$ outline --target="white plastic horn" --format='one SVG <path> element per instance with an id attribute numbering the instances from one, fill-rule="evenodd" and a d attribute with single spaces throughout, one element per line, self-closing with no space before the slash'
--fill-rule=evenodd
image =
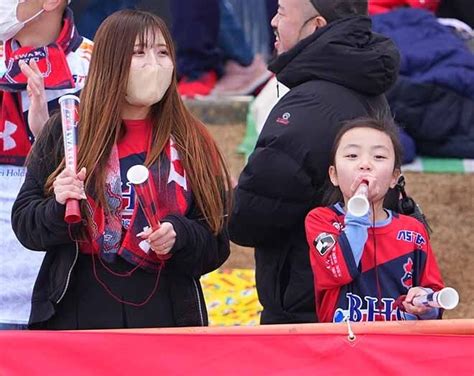
<path id="1" fill-rule="evenodd" d="M 439 291 L 416 297 L 413 300 L 413 305 L 418 306 L 426 306 L 438 308 L 442 308 L 448 310 L 454 309 L 458 305 L 459 301 L 459 294 L 455 289 L 450 287 L 446 287 Z"/>
<path id="2" fill-rule="evenodd" d="M 368 199 L 368 186 L 366 182 L 362 182 L 357 189 L 352 197 L 349 199 L 347 207 L 349 213 L 360 218 L 368 213 L 370 207 Z"/>

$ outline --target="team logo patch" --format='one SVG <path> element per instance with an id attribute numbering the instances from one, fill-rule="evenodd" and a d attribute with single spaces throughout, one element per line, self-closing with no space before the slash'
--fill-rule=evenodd
<path id="1" fill-rule="evenodd" d="M 321 233 L 313 242 L 313 244 L 321 256 L 324 256 L 327 252 L 333 248 L 336 243 L 336 241 L 333 235 L 325 233 Z"/>
<path id="2" fill-rule="evenodd" d="M 343 229 L 343 225 L 341 223 L 337 222 L 333 222 L 333 226 L 339 231 L 341 231 Z"/>
<path id="3" fill-rule="evenodd" d="M 413 260 L 409 257 L 406 262 L 403 266 L 404 274 L 401 279 L 402 285 L 408 289 L 409 289 L 414 286 L 413 285 Z"/>

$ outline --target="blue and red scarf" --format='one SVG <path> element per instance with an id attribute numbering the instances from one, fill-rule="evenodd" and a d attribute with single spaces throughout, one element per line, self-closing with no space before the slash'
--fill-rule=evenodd
<path id="1" fill-rule="evenodd" d="M 28 63 L 31 59 L 35 59 L 39 68 L 43 74 L 46 89 L 57 90 L 74 88 L 74 81 L 66 59 L 66 55 L 80 46 L 83 39 L 78 33 L 74 25 L 72 10 L 67 8 L 64 15 L 62 28 L 57 40 L 47 46 L 37 48 L 27 47 L 14 48 L 16 41 L 12 39 L 4 43 L 6 72 L 0 79 L 0 164 L 7 164 L 22 165 L 31 147 L 31 138 L 23 112 L 21 96 L 21 92 L 26 90 L 27 80 L 19 68 L 19 62 L 22 60 Z"/>
<path id="2" fill-rule="evenodd" d="M 97 203 L 96 196 L 93 192 L 87 192 L 88 214 L 93 220 L 93 224 L 88 229 L 89 241 L 81 244 L 81 252 L 97 254 L 106 262 L 113 262 L 118 256 L 122 257 L 132 264 L 148 270 L 159 270 L 163 261 L 158 258 L 154 252 L 148 250 L 141 238 L 137 237 L 138 233 L 143 232 L 148 225 L 146 218 L 140 205 L 135 205 L 128 229 L 123 228 L 122 219 L 123 199 L 122 195 L 119 154 L 116 146 L 114 146 L 107 164 L 106 184 L 105 191 L 106 197 L 110 210 L 107 214 Z M 159 220 L 170 214 L 179 215 L 185 215 L 190 205 L 191 199 L 191 191 L 176 148 L 172 139 L 170 139 L 164 151 L 156 163 L 149 168 L 156 192 L 158 214 Z"/>

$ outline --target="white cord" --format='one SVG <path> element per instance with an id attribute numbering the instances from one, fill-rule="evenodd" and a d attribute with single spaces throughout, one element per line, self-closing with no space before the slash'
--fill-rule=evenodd
<path id="1" fill-rule="evenodd" d="M 353 331 L 352 330 L 350 323 L 350 321 L 348 317 L 347 317 L 343 320 L 347 323 L 348 331 L 348 338 L 350 342 L 355 341 L 356 337 Z"/>

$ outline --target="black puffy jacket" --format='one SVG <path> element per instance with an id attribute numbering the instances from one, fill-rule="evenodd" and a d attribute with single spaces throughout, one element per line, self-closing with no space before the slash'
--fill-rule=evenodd
<path id="1" fill-rule="evenodd" d="M 399 64 L 399 54 L 393 43 L 385 37 L 372 33 L 370 19 L 363 16 L 354 16 L 331 23 L 300 42 L 289 51 L 278 56 L 270 65 L 270 69 L 277 74 L 277 79 L 291 89 L 271 111 L 253 152 L 239 179 L 235 194 L 235 204 L 230 223 L 231 240 L 241 245 L 255 247 L 257 289 L 263 308 L 261 323 L 295 323 L 316 321 L 313 279 L 304 231 L 304 219 L 307 213 L 321 202 L 323 184 L 328 174 L 329 156 L 333 141 L 343 121 L 377 112 L 389 112 L 383 93 L 396 81 Z"/>
<path id="2" fill-rule="evenodd" d="M 25 181 L 12 208 L 12 224 L 14 232 L 25 247 L 33 250 L 46 252 L 33 292 L 31 313 L 29 323 L 30 327 L 37 328 L 55 314 L 56 308 L 68 290 L 71 277 L 75 272 L 75 267 L 79 252 L 78 243 L 71 240 L 71 233 L 77 232 L 82 224 L 72 226 L 70 231 L 64 220 L 65 206 L 58 203 L 53 196 L 45 196 L 44 187 L 47 177 L 51 174 L 62 159 L 62 144 L 61 125 L 57 116 L 46 125 L 32 151 Z M 208 324 L 206 308 L 199 277 L 218 268 L 229 256 L 229 238 L 226 226 L 217 236 L 213 234 L 196 205 L 192 204 L 185 216 L 169 215 L 162 220 L 172 223 L 176 234 L 176 242 L 172 250 L 174 256 L 166 263 L 166 272 L 159 278 L 168 278 L 172 293 L 170 297 L 176 326 L 204 326 Z"/>

